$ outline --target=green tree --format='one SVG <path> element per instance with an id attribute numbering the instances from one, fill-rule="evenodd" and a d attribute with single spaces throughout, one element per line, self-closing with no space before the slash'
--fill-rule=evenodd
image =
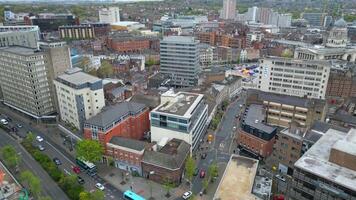
<path id="1" fill-rule="evenodd" d="M 79 200 L 104 200 L 105 198 L 105 194 L 104 192 L 100 190 L 97 190 L 91 193 L 86 191 L 81 192 L 79 195 Z"/>
<path id="2" fill-rule="evenodd" d="M 112 65 L 109 61 L 105 60 L 101 63 L 101 67 L 97 70 L 97 73 L 100 78 L 104 78 L 111 77 L 113 74 L 113 67 Z"/>
<path id="3" fill-rule="evenodd" d="M 7 145 L 1 149 L 1 155 L 5 162 L 8 166 L 8 167 L 12 168 L 18 166 L 18 165 L 21 161 L 21 157 L 18 154 L 13 146 Z"/>
<path id="4" fill-rule="evenodd" d="M 75 200 L 79 200 L 80 196 L 80 195 L 84 190 L 83 186 L 79 185 L 77 181 L 77 176 L 73 175 L 69 176 L 65 176 L 60 179 L 59 183 L 60 187 L 64 190 L 70 199 Z"/>
<path id="5" fill-rule="evenodd" d="M 208 168 L 208 177 L 211 177 L 213 181 L 214 179 L 214 178 L 218 176 L 218 167 L 216 162 L 214 162 L 216 161 L 212 162 Z"/>
<path id="6" fill-rule="evenodd" d="M 205 177 L 207 178 L 204 178 L 203 182 L 202 180 L 203 192 L 206 193 L 206 191 L 209 185 L 209 178 Z"/>
<path id="7" fill-rule="evenodd" d="M 101 159 L 104 152 L 104 150 L 102 146 L 98 141 L 94 140 L 82 140 L 77 143 L 76 148 L 77 156 L 82 158 L 90 162 L 96 162 L 100 160 Z"/>
<path id="8" fill-rule="evenodd" d="M 32 132 L 28 132 L 28 134 L 27 134 L 24 142 L 26 142 L 30 144 L 32 144 L 33 140 L 34 142 L 35 136 Z"/>
<path id="9" fill-rule="evenodd" d="M 43 196 L 39 197 L 39 200 L 52 200 L 52 198 L 48 196 Z"/>
<path id="10" fill-rule="evenodd" d="M 196 166 L 195 160 L 190 156 L 189 156 L 186 161 L 185 166 L 185 174 L 189 181 L 191 182 L 193 177 L 193 176 Z"/>
<path id="11" fill-rule="evenodd" d="M 22 183 L 26 184 L 32 194 L 37 198 L 39 198 L 40 197 L 41 189 L 40 179 L 37 177 L 31 172 L 27 170 L 25 171 L 23 171 L 20 175 L 20 179 Z"/>
<path id="12" fill-rule="evenodd" d="M 90 59 L 87 57 L 83 57 L 83 58 L 79 66 L 79 67 L 83 69 L 83 71 L 87 72 L 92 70 L 89 70 L 90 64 Z"/>
<path id="13" fill-rule="evenodd" d="M 98 77 L 98 74 L 96 69 L 92 69 L 89 71 L 88 72 L 90 75 Z"/>
<path id="14" fill-rule="evenodd" d="M 164 180 L 163 187 L 165 188 L 166 192 L 166 196 L 167 198 L 171 196 L 170 193 L 171 189 L 175 186 L 174 185 L 170 179 L 166 177 Z"/>
<path id="15" fill-rule="evenodd" d="M 283 50 L 283 52 L 281 54 L 282 57 L 288 58 L 292 58 L 293 57 L 293 53 L 290 49 L 287 49 Z"/>

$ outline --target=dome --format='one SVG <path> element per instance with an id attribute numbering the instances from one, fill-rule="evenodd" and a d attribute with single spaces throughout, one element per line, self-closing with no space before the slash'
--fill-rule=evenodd
<path id="1" fill-rule="evenodd" d="M 334 27 L 338 27 L 343 28 L 347 27 L 347 25 L 346 21 L 342 18 L 341 18 L 334 23 Z"/>

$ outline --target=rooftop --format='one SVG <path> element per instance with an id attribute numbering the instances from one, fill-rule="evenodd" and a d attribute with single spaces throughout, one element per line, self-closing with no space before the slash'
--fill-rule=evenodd
<path id="1" fill-rule="evenodd" d="M 59 76 L 58 77 L 57 79 L 65 81 L 76 86 L 83 85 L 81 84 L 94 83 L 100 81 L 101 81 L 101 79 L 83 72 L 82 71 L 80 68 L 72 68 L 70 69 L 69 69 L 63 74 Z"/>
<path id="2" fill-rule="evenodd" d="M 139 151 L 145 150 L 146 144 L 145 142 L 133 139 L 120 137 L 114 136 L 114 138 L 113 136 L 109 142 L 111 144 L 132 149 Z"/>
<path id="3" fill-rule="evenodd" d="M 174 170 L 179 168 L 183 165 L 186 158 L 190 153 L 190 145 L 186 142 L 182 140 L 177 139 L 173 139 L 167 143 L 160 151 L 145 151 L 142 162 L 153 165 Z"/>
<path id="4" fill-rule="evenodd" d="M 39 52 L 44 53 L 36 49 L 26 47 L 16 46 L 9 46 L 11 47 L 6 47 L 0 48 L 1 51 L 3 51 L 19 55 L 28 56 L 33 55 Z"/>
<path id="5" fill-rule="evenodd" d="M 356 129 L 351 129 L 348 133 L 340 131 L 333 129 L 329 129 L 300 159 L 295 163 L 295 167 L 303 170 L 347 188 L 353 191 L 356 191 L 356 171 L 341 166 L 336 164 L 329 161 L 330 152 L 332 148 L 336 148 L 344 152 L 356 153 L 354 149 L 356 141 Z M 347 145 L 344 143 L 348 143 Z"/>
<path id="6" fill-rule="evenodd" d="M 213 199 L 226 200 L 254 200 L 259 199 L 251 193 L 253 188 L 254 180 L 256 175 L 258 164 L 258 160 L 241 156 L 232 155 L 225 170 L 223 177 L 219 184 L 216 192 Z"/>
<path id="7" fill-rule="evenodd" d="M 168 90 L 168 91 L 162 94 L 161 97 L 161 105 L 160 105 L 153 110 L 155 112 L 159 112 L 164 113 L 181 116 L 188 118 L 191 116 L 193 111 L 202 99 L 204 95 L 195 93 L 181 92 L 176 93 L 172 90 Z"/>
<path id="8" fill-rule="evenodd" d="M 107 127 L 113 124 L 118 123 L 123 120 L 127 118 L 126 117 L 130 116 L 135 115 L 145 109 L 147 107 L 143 104 L 136 103 L 130 102 L 123 102 L 110 106 L 108 106 L 103 108 L 102 112 L 101 112 L 95 116 L 87 120 L 86 120 L 85 124 L 88 124 L 101 127 Z"/>
<path id="9" fill-rule="evenodd" d="M 163 42 L 172 42 L 187 43 L 196 43 L 197 41 L 194 37 L 186 36 L 167 36 L 169 37 L 164 37 L 163 40 Z"/>
<path id="10" fill-rule="evenodd" d="M 261 130 L 269 134 L 273 133 L 274 132 L 276 128 L 272 126 L 267 125 L 264 121 L 265 121 L 265 110 L 263 106 L 262 105 L 252 104 L 248 107 L 248 110 L 244 119 L 244 123 L 250 126 L 259 130 Z"/>

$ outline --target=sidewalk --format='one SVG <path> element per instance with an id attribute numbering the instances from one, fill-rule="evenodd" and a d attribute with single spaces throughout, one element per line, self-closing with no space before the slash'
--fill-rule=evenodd
<path id="1" fill-rule="evenodd" d="M 99 176 L 103 178 L 103 179 L 111 184 L 118 189 L 122 191 L 130 190 L 132 186 L 133 191 L 147 199 L 151 198 L 151 190 L 152 192 L 152 197 L 157 200 L 164 200 L 162 199 L 171 200 L 176 199 L 182 197 L 183 193 L 189 190 L 188 186 L 182 184 L 178 187 L 170 190 L 171 197 L 168 198 L 165 196 L 167 192 L 163 186 L 157 183 L 141 177 L 134 177 L 130 175 L 124 178 L 126 183 L 121 182 L 123 181 L 122 173 L 126 174 L 126 171 L 116 168 L 111 167 L 104 165 L 98 165 L 99 170 Z"/>

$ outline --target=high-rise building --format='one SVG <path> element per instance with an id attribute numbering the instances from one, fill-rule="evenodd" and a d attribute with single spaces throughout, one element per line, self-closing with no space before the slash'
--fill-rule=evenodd
<path id="1" fill-rule="evenodd" d="M 10 47 L 4 47 L 0 49 L 0 83 L 5 104 L 38 120 L 55 119 L 55 116 L 50 116 L 56 112 L 55 93 L 53 89 L 53 79 L 64 69 L 70 67 L 70 63 L 64 61 L 69 60 L 69 52 L 61 49 L 56 51 L 57 47 L 49 45 L 40 49 L 36 49 L 25 47 L 14 46 Z"/>
<path id="2" fill-rule="evenodd" d="M 258 87 L 261 91 L 283 94 L 302 97 L 306 96 L 310 98 L 325 99 L 326 92 L 326 88 L 332 64 L 331 62 L 322 60 L 317 61 L 307 60 L 301 60 L 277 57 L 268 57 L 260 61 L 260 71 Z"/>
<path id="3" fill-rule="evenodd" d="M 278 21 L 277 26 L 280 27 L 290 27 L 291 25 L 292 18 L 291 14 L 278 14 Z"/>
<path id="4" fill-rule="evenodd" d="M 117 7 L 110 7 L 108 8 L 104 8 L 100 10 L 99 11 L 99 21 L 103 23 L 113 23 L 120 22 L 120 15 L 119 8 Z"/>
<path id="5" fill-rule="evenodd" d="M 98 78 L 85 73 L 79 68 L 73 68 L 68 70 L 63 74 L 57 77 L 54 81 L 54 85 L 55 85 L 58 103 L 60 117 L 62 122 L 72 125 L 78 129 L 82 129 L 85 120 L 98 114 L 105 105 L 103 86 L 102 80 Z"/>
<path id="6" fill-rule="evenodd" d="M 248 8 L 246 19 L 248 21 L 256 22 L 257 21 L 257 17 L 258 7 L 255 6 L 253 7 Z"/>
<path id="7" fill-rule="evenodd" d="M 38 26 L 0 26 L 0 47 L 12 46 L 13 45 L 22 46 L 32 48 L 37 48 L 38 46 L 39 37 L 40 31 Z"/>
<path id="8" fill-rule="evenodd" d="M 293 200 L 326 199 L 338 200 L 339 199 L 356 199 L 356 151 L 356 129 L 352 129 L 347 132 L 330 128 L 294 165 L 294 169 L 293 178 L 290 185 L 289 198 Z"/>
<path id="9" fill-rule="evenodd" d="M 198 48 L 199 41 L 194 39 L 194 37 L 182 36 L 170 36 L 164 38 L 160 43 L 160 67 L 161 73 L 170 77 L 172 85 L 178 87 L 183 87 L 194 86 L 198 84 L 198 75 L 200 71 L 199 58 L 199 46 Z"/>
<path id="10" fill-rule="evenodd" d="M 221 15 L 222 20 L 223 19 L 235 19 L 236 15 L 236 0 L 224 0 L 223 3 L 223 7 Z"/>
<path id="11" fill-rule="evenodd" d="M 324 19 L 327 14 L 328 13 L 302 13 L 302 19 L 304 19 L 308 22 L 310 26 L 318 26 L 320 27 L 324 25 Z"/>
<path id="12" fill-rule="evenodd" d="M 174 138 L 182 140 L 190 144 L 192 149 L 196 148 L 205 130 L 208 117 L 208 106 L 205 102 L 204 95 L 200 94 L 183 92 L 174 93 L 172 89 L 161 95 L 161 104 L 150 112 L 151 131 L 151 140 L 160 143 Z"/>

